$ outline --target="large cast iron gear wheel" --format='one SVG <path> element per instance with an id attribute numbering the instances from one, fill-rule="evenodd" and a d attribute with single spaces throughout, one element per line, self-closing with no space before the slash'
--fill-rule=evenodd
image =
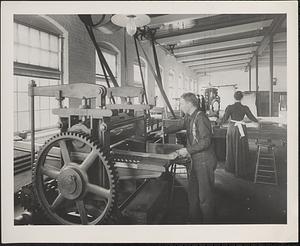
<path id="1" fill-rule="evenodd" d="M 79 133 L 69 133 L 59 134 L 49 139 L 41 149 L 34 164 L 33 169 L 32 181 L 36 198 L 42 210 L 51 222 L 55 224 L 100 224 L 109 223 L 110 216 L 117 207 L 116 196 L 117 175 L 111 160 L 102 153 L 98 144 L 87 136 Z M 50 180 L 55 180 L 57 185 L 54 195 L 46 193 L 45 183 Z"/>

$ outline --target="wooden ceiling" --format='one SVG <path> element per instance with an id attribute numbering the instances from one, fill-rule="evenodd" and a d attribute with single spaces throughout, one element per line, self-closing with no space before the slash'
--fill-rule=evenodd
<path id="1" fill-rule="evenodd" d="M 181 62 L 197 73 L 202 73 L 233 69 L 243 69 L 247 66 L 255 64 L 255 54 L 258 54 L 260 66 L 269 62 L 269 56 L 268 47 L 271 37 L 273 37 L 274 55 L 274 62 L 281 64 L 286 63 L 286 15 L 282 14 L 223 14 L 217 15 L 195 14 L 189 15 L 181 14 L 176 14 L 162 15 L 150 15 L 151 23 L 147 26 L 157 29 L 156 36 L 156 41 L 170 51 L 176 57 L 177 61 Z"/>

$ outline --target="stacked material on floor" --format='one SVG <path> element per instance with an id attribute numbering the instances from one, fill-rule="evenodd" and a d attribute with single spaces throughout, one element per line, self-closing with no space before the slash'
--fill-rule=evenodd
<path id="1" fill-rule="evenodd" d="M 31 156 L 30 152 L 26 151 L 25 151 L 14 149 L 14 175 L 15 175 L 28 170 L 31 169 Z"/>

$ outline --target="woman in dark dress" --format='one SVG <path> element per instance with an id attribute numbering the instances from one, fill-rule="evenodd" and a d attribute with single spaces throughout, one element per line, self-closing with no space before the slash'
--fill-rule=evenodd
<path id="1" fill-rule="evenodd" d="M 225 113 L 221 121 L 221 125 L 225 122 L 230 118 L 229 126 L 228 127 L 226 137 L 226 155 L 225 170 L 229 172 L 233 173 L 238 177 L 245 177 L 248 173 L 248 159 L 249 147 L 247 133 L 246 124 L 242 121 L 245 115 L 251 120 L 255 122 L 259 122 L 251 112 L 248 106 L 242 105 L 240 101 L 243 97 L 243 93 L 241 91 L 237 91 L 234 95 L 236 102 L 225 109 Z"/>

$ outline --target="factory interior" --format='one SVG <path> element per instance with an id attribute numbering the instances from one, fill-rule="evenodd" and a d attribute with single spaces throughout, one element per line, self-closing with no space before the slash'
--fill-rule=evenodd
<path id="1" fill-rule="evenodd" d="M 287 224 L 287 22 L 285 14 L 170 14 L 121 15 L 117 14 L 74 15 L 27 15 L 14 14 L 14 91 L 14 225 L 67 224 L 135 224 L 176 225 L 189 224 L 188 175 L 187 167 L 191 161 L 190 157 L 180 158 L 173 153 L 186 145 L 186 130 L 168 133 L 163 130 L 182 119 L 181 94 L 190 92 L 196 95 L 211 124 L 212 141 L 217 161 L 214 184 L 215 214 L 212 224 Z M 226 150 L 228 122 L 219 124 L 228 105 L 235 104 L 234 94 L 237 90 L 243 93 L 242 104 L 247 106 L 259 122 L 254 122 L 245 117 L 249 147 L 247 162 L 247 174 L 242 177 L 226 170 Z"/>

